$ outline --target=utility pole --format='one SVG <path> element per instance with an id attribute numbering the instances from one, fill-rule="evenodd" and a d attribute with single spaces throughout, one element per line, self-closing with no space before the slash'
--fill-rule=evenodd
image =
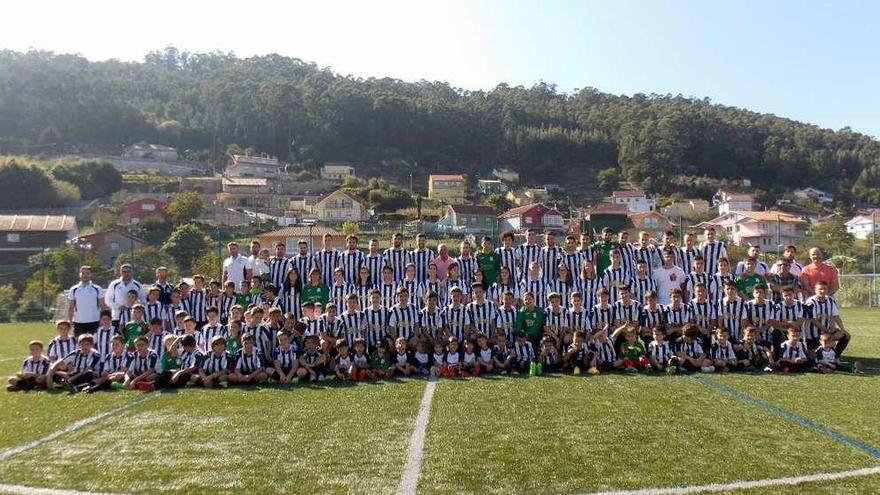
<path id="1" fill-rule="evenodd" d="M 875 303 L 876 291 L 876 278 L 877 274 L 876 259 L 876 222 L 875 217 L 878 210 L 874 209 L 871 215 L 871 248 L 872 270 L 871 286 L 869 307 L 873 307 Z"/>
<path id="2" fill-rule="evenodd" d="M 217 255 L 220 262 L 220 273 L 218 279 L 222 281 L 223 277 L 223 260 L 221 252 L 221 231 L 218 225 L 215 230 L 216 240 Z"/>

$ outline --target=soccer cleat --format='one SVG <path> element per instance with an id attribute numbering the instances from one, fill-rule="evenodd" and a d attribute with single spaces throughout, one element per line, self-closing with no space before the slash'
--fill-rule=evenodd
<path id="1" fill-rule="evenodd" d="M 774 371 L 772 367 L 768 365 L 768 366 L 765 367 L 763 371 L 768 373 L 772 373 Z"/>
<path id="2" fill-rule="evenodd" d="M 511 373 L 511 375 L 519 375 L 520 373 L 520 372 L 514 369 Z"/>
<path id="3" fill-rule="evenodd" d="M 90 394 L 94 392 L 95 391 L 92 386 L 87 386 L 82 389 L 82 391 L 83 393 Z"/>
<path id="4" fill-rule="evenodd" d="M 319 373 L 316 378 L 318 382 L 322 382 L 325 380 L 325 376 L 323 374 Z"/>
<path id="5" fill-rule="evenodd" d="M 228 388 L 229 384 L 229 382 L 227 381 L 222 381 L 218 382 L 218 385 L 223 388 Z"/>
<path id="6" fill-rule="evenodd" d="M 593 366 L 589 368 L 587 372 L 590 375 L 596 375 L 600 374 L 600 372 L 598 368 L 594 366 Z"/>
<path id="7" fill-rule="evenodd" d="M 701 367 L 701 372 L 706 373 L 711 373 L 715 372 L 715 367 L 710 365 L 711 366 L 705 366 Z"/>
<path id="8" fill-rule="evenodd" d="M 581 375 L 581 371 L 580 367 L 576 366 L 573 369 L 573 375 L 577 376 Z"/>

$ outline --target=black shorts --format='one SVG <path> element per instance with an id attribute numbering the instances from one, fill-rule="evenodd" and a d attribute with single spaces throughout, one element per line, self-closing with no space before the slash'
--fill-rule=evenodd
<path id="1" fill-rule="evenodd" d="M 94 334 L 99 327 L 99 321 L 94 322 L 74 323 L 74 337 L 77 338 L 81 335 L 86 334 Z"/>

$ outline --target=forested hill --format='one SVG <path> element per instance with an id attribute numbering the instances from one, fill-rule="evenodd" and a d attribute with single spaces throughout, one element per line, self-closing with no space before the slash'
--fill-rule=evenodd
<path id="1" fill-rule="evenodd" d="M 486 174 L 489 167 L 500 164 L 514 167 L 529 177 L 551 181 L 559 170 L 590 176 L 605 168 L 618 167 L 626 179 L 659 193 L 697 182 L 695 178 L 748 177 L 756 187 L 774 191 L 812 184 L 836 193 L 845 201 L 866 195 L 880 201 L 880 142 L 847 129 L 832 131 L 778 117 L 715 104 L 709 101 L 668 95 L 613 96 L 588 88 L 570 94 L 558 92 L 553 85 L 539 84 L 529 88 L 501 85 L 490 91 L 466 91 L 441 82 L 406 82 L 390 79 L 362 79 L 340 75 L 297 59 L 273 55 L 242 59 L 230 54 L 180 52 L 172 48 L 148 54 L 142 64 L 115 61 L 91 62 L 79 56 L 37 52 L 0 51 L 0 143 L 49 143 L 126 144 L 144 140 L 212 154 L 232 143 L 307 164 L 317 164 L 327 160 L 348 160 L 387 167 L 393 173 L 452 171 Z"/>

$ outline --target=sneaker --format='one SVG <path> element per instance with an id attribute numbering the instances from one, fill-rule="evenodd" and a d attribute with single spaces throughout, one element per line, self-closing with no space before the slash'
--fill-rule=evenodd
<path id="1" fill-rule="evenodd" d="M 520 373 L 519 371 L 515 370 L 514 369 L 511 373 L 511 375 L 519 375 Z"/>
<path id="2" fill-rule="evenodd" d="M 325 377 L 324 374 L 319 374 L 321 373 L 317 374 L 317 381 L 319 382 L 323 382 L 325 381 Z"/>
<path id="3" fill-rule="evenodd" d="M 503 368 L 500 372 L 501 375 L 506 375 L 508 373 L 507 370 L 503 370 Z"/>
<path id="4" fill-rule="evenodd" d="M 581 368 L 577 366 L 576 365 L 573 369 L 573 375 L 577 376 L 581 375 Z"/>
<path id="5" fill-rule="evenodd" d="M 90 394 L 94 392 L 95 391 L 92 386 L 87 386 L 82 389 L 82 391 L 83 393 Z"/>
<path id="6" fill-rule="evenodd" d="M 768 366 L 765 367 L 763 371 L 768 373 L 772 373 L 774 371 L 772 367 L 768 365 Z"/>
<path id="7" fill-rule="evenodd" d="M 67 388 L 70 393 L 74 394 L 78 392 L 76 385 L 72 384 L 67 384 Z"/>
<path id="8" fill-rule="evenodd" d="M 594 366 L 592 367 L 590 367 L 587 372 L 590 375 L 596 375 L 600 374 L 600 372 L 598 368 Z"/>
<path id="9" fill-rule="evenodd" d="M 711 373 L 715 372 L 715 367 L 710 365 L 711 366 L 705 366 L 701 367 L 701 372 L 706 373 Z"/>

